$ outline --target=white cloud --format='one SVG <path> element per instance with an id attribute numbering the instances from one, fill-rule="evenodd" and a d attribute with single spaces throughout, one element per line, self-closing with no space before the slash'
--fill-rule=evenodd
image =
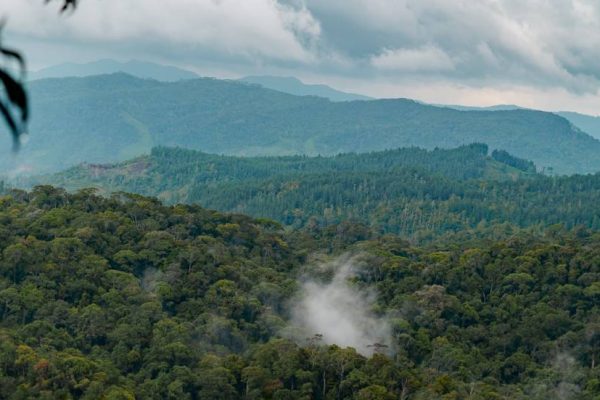
<path id="1" fill-rule="evenodd" d="M 307 0 L 308 7 L 322 24 L 322 39 L 351 55 L 372 60 L 376 66 L 412 65 L 411 59 L 439 60 L 439 68 L 429 68 L 433 72 L 444 71 L 448 81 L 472 85 L 506 83 L 525 84 L 538 87 L 562 87 L 575 92 L 596 92 L 600 81 L 600 65 L 595 60 L 600 52 L 600 3 L 595 0 L 477 0 L 331 0 L 327 1 Z M 401 72 L 406 72 L 407 68 L 397 68 Z M 451 59 L 455 68 L 449 68 Z M 422 74 L 422 68 L 413 68 Z"/>
<path id="2" fill-rule="evenodd" d="M 121 42 L 128 41 L 149 45 L 169 47 L 177 46 L 184 51 L 208 50 L 235 56 L 312 62 L 313 56 L 307 45 L 315 40 L 320 31 L 319 25 L 306 8 L 283 5 L 274 0 L 128 0 L 83 0 L 73 15 L 57 17 L 56 7 L 43 7 L 40 0 L 3 0 L 3 9 L 9 17 L 9 32 L 46 39 L 94 43 Z"/>
<path id="3" fill-rule="evenodd" d="M 445 52 L 438 48 L 433 46 L 425 46 L 417 49 L 393 49 L 395 50 L 386 49 L 379 55 L 372 57 L 371 64 L 377 68 L 384 70 L 390 70 L 416 72 L 433 71 L 442 71 L 454 69 L 455 65 L 452 59 Z"/>
<path id="4" fill-rule="evenodd" d="M 76 12 L 69 16 L 58 16 L 57 5 L 43 6 L 43 0 L 1 0 L 0 14 L 9 17 L 6 39 L 10 43 L 11 31 L 34 65 L 41 66 L 62 61 L 91 61 L 94 57 L 126 59 L 133 57 L 179 65 L 216 76 L 234 76 L 271 73 L 309 77 L 314 82 L 348 81 L 352 84 L 346 88 L 366 87 L 371 96 L 410 96 L 414 93 L 429 93 L 436 97 L 454 98 L 456 93 L 468 93 L 468 98 L 503 98 L 507 101 L 522 98 L 533 103 L 547 104 L 545 97 L 550 92 L 557 96 L 552 103 L 566 102 L 563 107 L 590 110 L 599 108 L 600 68 L 597 57 L 600 52 L 600 2 L 596 0 L 291 0 L 82 0 Z M 422 86 L 417 90 L 412 83 L 416 81 Z M 432 96 L 419 99 L 433 102 Z"/>
<path id="5" fill-rule="evenodd" d="M 300 296 L 292 303 L 292 322 L 296 329 L 292 331 L 301 342 L 307 337 L 311 337 L 316 334 L 322 335 L 322 340 L 328 344 L 333 344 L 343 347 L 352 347 L 362 354 L 368 356 L 373 354 L 374 350 L 373 344 L 382 344 L 386 347 L 391 344 L 391 331 L 387 318 L 374 314 L 373 307 L 375 299 L 373 295 L 365 292 L 350 284 L 349 279 L 355 275 L 356 258 L 343 257 L 318 267 L 322 270 L 332 270 L 334 274 L 332 280 L 326 283 L 309 279 L 302 282 Z"/>

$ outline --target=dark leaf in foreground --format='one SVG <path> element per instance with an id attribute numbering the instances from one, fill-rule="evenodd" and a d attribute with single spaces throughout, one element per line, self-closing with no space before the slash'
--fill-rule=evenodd
<path id="1" fill-rule="evenodd" d="M 6 60 L 11 60 L 16 61 L 19 66 L 20 76 L 20 80 L 14 79 L 8 69 L 0 66 L 0 80 L 7 100 L 0 99 L 0 113 L 4 119 L 10 131 L 13 138 L 15 150 L 19 148 L 21 135 L 25 134 L 25 127 L 29 118 L 29 110 L 27 94 L 22 82 L 25 78 L 26 68 L 24 57 L 16 50 L 5 48 L 0 42 L 0 55 Z M 78 0 L 62 0 L 63 4 L 61 8 L 61 13 L 66 11 L 70 8 L 74 10 L 78 3 Z M 14 115 L 13 108 L 20 114 L 20 118 Z M 4 22 L 0 22 L 0 34 L 4 25 Z M 46 5 L 53 0 L 45 0 Z"/>
<path id="2" fill-rule="evenodd" d="M 29 112 L 28 107 L 28 102 L 26 93 L 21 83 L 14 79 L 7 73 L 0 69 L 0 80 L 4 86 L 9 100 L 13 105 L 17 107 L 21 110 L 22 118 L 23 123 L 27 121 Z"/>
<path id="3" fill-rule="evenodd" d="M 12 59 L 16 60 L 19 65 L 20 72 L 21 74 L 21 78 L 23 78 L 25 74 L 26 67 L 25 66 L 25 61 L 22 55 L 15 50 L 0 47 L 0 54 L 1 54 L 8 58 L 12 58 Z"/>
<path id="4" fill-rule="evenodd" d="M 0 111 L 12 135 L 15 149 L 18 149 L 20 136 L 25 133 L 25 126 L 29 117 L 29 108 L 27 95 L 22 83 L 14 78 L 4 69 L 0 68 L 0 80 L 6 97 L 5 101 L 0 100 Z M 22 77 L 25 73 L 25 64 L 23 58 L 18 52 L 0 47 L 0 53 L 6 57 L 16 59 L 20 66 Z M 14 115 L 13 108 L 17 110 L 20 114 L 20 118 Z"/>

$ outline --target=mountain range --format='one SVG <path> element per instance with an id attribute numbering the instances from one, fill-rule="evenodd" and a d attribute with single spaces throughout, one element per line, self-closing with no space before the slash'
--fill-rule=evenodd
<path id="1" fill-rule="evenodd" d="M 564 111 L 558 111 L 554 113 L 566 119 L 579 129 L 600 140 L 600 116 L 593 116 L 574 112 Z M 463 106 L 459 105 L 437 105 L 437 106 L 450 108 L 463 111 L 499 111 L 520 110 L 527 109 L 516 105 L 498 105 L 486 107 Z"/>
<path id="2" fill-rule="evenodd" d="M 259 85 L 265 88 L 271 89 L 299 96 L 314 96 L 326 98 L 332 101 L 372 100 L 374 98 L 358 94 L 343 92 L 322 84 L 307 84 L 294 77 L 264 76 L 249 76 L 240 79 L 240 81 Z"/>
<path id="3" fill-rule="evenodd" d="M 187 70 L 172 66 L 137 60 L 132 60 L 124 62 L 110 59 L 104 59 L 86 63 L 65 63 L 51 66 L 35 71 L 29 72 L 29 80 L 33 80 L 49 78 L 82 77 L 123 72 L 141 78 L 146 78 L 169 82 L 187 79 L 194 79 L 200 77 L 195 73 Z"/>
<path id="4" fill-rule="evenodd" d="M 86 63 L 65 63 L 48 67 L 37 71 L 30 72 L 29 76 L 30 80 L 49 78 L 82 77 L 122 72 L 140 78 L 169 82 L 187 79 L 196 79 L 200 76 L 191 71 L 177 67 L 144 61 L 134 60 L 123 62 L 110 59 L 104 59 Z M 307 84 L 294 77 L 287 77 L 266 75 L 242 77 L 239 81 L 290 94 L 301 96 L 316 96 L 335 101 L 371 100 L 375 98 L 359 94 L 344 92 L 323 84 Z M 596 138 L 600 139 L 600 117 L 565 111 L 554 112 L 565 118 L 578 128 Z M 504 111 L 524 108 L 516 105 L 497 105 L 485 107 L 433 104 L 442 107 L 446 107 L 464 111 Z"/>
<path id="5" fill-rule="evenodd" d="M 566 174 L 600 171 L 600 142 L 576 128 L 567 120 L 555 114 L 531 110 L 485 111 L 460 111 L 423 104 L 407 99 L 337 102 L 314 96 L 295 96 L 245 83 L 207 78 L 170 82 L 142 79 L 121 73 L 77 78 L 45 79 L 31 82 L 29 86 L 32 102 L 31 140 L 16 157 L 10 158 L 8 136 L 3 147 L 5 153 L 0 168 L 6 172 L 17 167 L 34 174 L 55 171 L 83 162 L 99 163 L 121 161 L 146 153 L 154 146 L 179 146 L 219 154 L 242 155 L 329 155 L 346 152 L 364 152 L 415 146 L 427 149 L 455 147 L 475 142 L 486 143 L 492 149 L 501 149 L 534 162 L 538 168 Z"/>
<path id="6" fill-rule="evenodd" d="M 85 63 L 64 63 L 29 72 L 29 80 L 35 80 L 49 78 L 85 77 L 89 76 L 118 73 L 125 73 L 139 78 L 170 82 L 181 80 L 199 78 L 200 76 L 193 72 L 182 68 L 139 60 L 119 61 L 111 59 L 104 59 Z M 294 77 L 287 77 L 263 75 L 259 76 L 249 76 L 238 79 L 241 82 L 258 85 L 262 87 L 300 96 L 316 96 L 326 98 L 334 101 L 370 100 L 374 98 L 363 95 L 343 92 L 322 84 L 307 84 Z"/>

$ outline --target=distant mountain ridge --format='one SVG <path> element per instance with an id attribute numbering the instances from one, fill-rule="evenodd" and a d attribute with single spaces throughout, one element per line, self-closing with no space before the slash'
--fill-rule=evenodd
<path id="1" fill-rule="evenodd" d="M 30 80 L 49 78 L 82 77 L 123 72 L 139 78 L 170 82 L 185 79 L 195 79 L 200 77 L 195 73 L 181 68 L 144 61 L 134 60 L 123 62 L 110 59 L 104 59 L 86 63 L 65 63 L 30 72 L 29 76 Z M 316 96 L 336 101 L 374 100 L 375 98 L 360 94 L 344 92 L 323 84 L 307 84 L 294 77 L 261 75 L 257 76 L 247 76 L 237 81 L 261 86 L 265 88 L 299 96 Z M 584 132 L 600 140 L 600 117 L 571 112 L 554 112 L 568 120 Z M 463 111 L 503 111 L 525 109 L 516 105 L 497 105 L 484 107 L 440 104 L 431 104 L 436 106 L 450 108 Z"/>
<path id="2" fill-rule="evenodd" d="M 505 111 L 520 110 L 529 109 L 524 107 L 508 104 L 502 104 L 490 106 L 469 106 L 459 105 L 437 104 L 432 104 L 439 107 L 445 107 L 454 109 L 462 111 Z"/>
<path id="3" fill-rule="evenodd" d="M 84 77 L 98 75 L 117 73 L 122 72 L 140 78 L 171 82 L 186 79 L 194 79 L 200 77 L 193 72 L 176 67 L 154 63 L 136 60 L 131 60 L 126 62 L 122 62 L 110 59 L 105 59 L 87 63 L 65 63 L 49 67 L 29 73 L 29 80 L 49 78 Z"/>
<path id="4" fill-rule="evenodd" d="M 242 155 L 288 155 L 292 154 L 329 155 L 346 152 L 365 152 L 415 146 L 428 149 L 455 147 L 475 142 L 486 143 L 492 149 L 503 149 L 518 157 L 534 161 L 539 168 L 552 168 L 559 173 L 584 173 L 600 171 L 600 142 L 574 128 L 566 119 L 551 113 L 529 110 L 489 111 L 460 111 L 432 106 L 405 99 L 338 102 L 312 96 L 296 96 L 240 82 L 205 78 L 173 82 L 162 82 L 119 74 L 78 78 L 46 79 L 31 82 L 29 86 L 32 101 L 31 139 L 13 163 L 9 154 L 10 144 L 7 136 L 3 148 L 6 153 L 0 160 L 0 170 L 6 173 L 21 162 L 33 173 L 56 171 L 83 162 L 100 163 L 121 161 L 146 153 L 154 146 L 179 146 L 219 154 Z"/>
<path id="5" fill-rule="evenodd" d="M 309 95 L 321 97 L 334 101 L 373 100 L 376 98 L 369 97 L 360 94 L 348 93 L 334 89 L 326 85 L 314 85 L 306 84 L 294 77 L 265 76 L 249 76 L 239 80 L 241 81 L 260 85 L 266 88 L 300 96 Z M 554 113 L 568 120 L 578 128 L 596 138 L 600 140 L 600 117 L 598 117 L 572 112 L 560 111 Z M 442 104 L 430 104 L 435 106 L 454 109 L 462 111 L 507 111 L 528 109 L 517 105 L 507 104 L 502 104 L 484 107 Z"/>
<path id="6" fill-rule="evenodd" d="M 600 139 L 600 116 L 592 116 L 574 112 L 563 111 L 553 112 L 553 113 L 566 119 L 572 123 L 575 127 L 597 139 Z M 463 111 L 498 111 L 521 110 L 528 109 L 515 105 L 499 105 L 484 107 L 453 105 L 441 105 L 436 104 L 436 106 L 450 108 Z"/>
<path id="7" fill-rule="evenodd" d="M 343 92 L 322 84 L 307 84 L 294 77 L 266 76 L 248 76 L 239 80 L 251 84 L 256 84 L 269 89 L 277 90 L 282 92 L 300 96 L 316 96 L 326 98 L 332 101 L 344 101 L 367 100 L 373 100 L 373 98 L 358 94 Z"/>
<path id="8" fill-rule="evenodd" d="M 583 131 L 600 140 L 600 116 L 592 116 L 578 113 L 574 112 L 557 112 L 557 114 L 567 119 L 576 126 Z"/>

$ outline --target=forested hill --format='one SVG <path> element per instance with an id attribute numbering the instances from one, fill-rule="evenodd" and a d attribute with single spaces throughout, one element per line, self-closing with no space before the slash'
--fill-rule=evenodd
<path id="1" fill-rule="evenodd" d="M 125 160 L 149 152 L 152 147 L 162 145 L 199 149 L 210 153 L 237 155 L 336 154 L 342 152 L 364 152 L 414 146 L 426 148 L 450 148 L 475 142 L 488 144 L 491 149 L 501 149 L 522 158 L 534 161 L 539 168 L 551 167 L 558 173 L 593 172 L 600 171 L 600 142 L 575 128 L 565 119 L 550 113 L 527 110 L 494 111 L 490 112 L 461 111 L 431 106 L 405 99 L 339 102 L 308 96 L 295 96 L 239 82 L 213 79 L 201 79 L 170 83 L 139 79 L 123 74 L 115 74 L 81 78 L 47 79 L 32 82 L 29 87 L 32 100 L 31 139 L 16 161 L 6 153 L 2 158 L 1 171 L 18 166 L 20 171 L 39 173 L 70 167 L 81 162 L 102 163 Z M 9 152 L 10 144 L 1 147 Z"/>
<path id="2" fill-rule="evenodd" d="M 417 240 L 430 240 L 444 234 L 499 223 L 509 223 L 523 227 L 533 226 L 542 227 L 560 223 L 568 227 L 581 225 L 600 230 L 600 175 L 560 177 L 549 177 L 531 172 L 536 168 L 531 163 L 497 151 L 487 156 L 488 146 L 475 144 L 456 149 L 427 151 L 419 149 L 404 149 L 367 154 L 349 154 L 330 157 L 269 157 L 247 158 L 214 155 L 182 149 L 155 148 L 150 155 L 115 165 L 95 165 L 85 164 L 62 173 L 38 178 L 28 184 L 49 183 L 72 189 L 96 187 L 106 194 L 115 191 L 129 191 L 158 197 L 167 202 L 197 203 L 209 208 L 271 218 L 291 227 L 327 226 L 349 220 L 360 222 L 377 232 L 392 232 Z"/>
<path id="3" fill-rule="evenodd" d="M 148 191 L 153 192 L 165 190 L 177 191 L 183 185 L 190 183 L 221 183 L 254 179 L 267 179 L 277 175 L 287 175 L 333 173 L 356 173 L 390 171 L 401 169 L 414 169 L 459 180 L 470 179 L 494 179 L 498 180 L 515 179 L 524 175 L 534 175 L 537 169 L 532 162 L 516 158 L 505 152 L 494 151 L 488 156 L 489 148 L 484 144 L 473 144 L 453 149 L 437 149 L 430 151 L 418 148 L 407 148 L 360 154 L 352 153 L 341 154 L 334 156 L 315 156 L 243 157 L 218 155 L 179 148 L 159 147 L 152 149 L 149 155 L 121 163 L 112 164 L 93 164 L 85 163 L 57 174 L 33 178 L 33 183 L 37 180 L 59 183 L 70 189 L 83 187 L 90 183 L 88 179 L 99 178 L 99 183 L 119 175 L 126 180 L 150 178 L 165 180 L 157 186 L 153 185 L 146 185 Z"/>
<path id="4" fill-rule="evenodd" d="M 518 234 L 507 240 L 467 245 L 459 241 L 440 247 L 414 247 L 394 236 L 357 238 L 349 224 L 330 241 L 320 230 L 284 232 L 274 223 L 236 215 L 224 215 L 193 206 L 164 206 L 150 198 L 122 193 L 106 199 L 85 191 L 69 195 L 62 190 L 44 186 L 30 192 L 14 191 L 0 198 L 0 384 L 0 399 L 209 399 L 213 400 L 268 399 L 442 400 L 446 399 L 595 400 L 600 394 L 597 360 L 600 355 L 600 327 L 598 323 L 600 237 L 585 229 L 569 231 L 553 229 L 542 235 Z M 297 328 L 294 310 L 308 299 L 307 279 L 325 291 L 338 284 L 347 304 L 367 303 L 358 308 L 328 310 L 331 320 L 323 319 L 310 327 L 309 340 L 293 335 Z M 360 331 L 371 327 L 353 322 L 344 326 L 346 336 L 358 332 L 359 347 L 374 348 L 369 353 L 336 344 L 327 327 L 334 321 L 355 321 L 352 316 L 363 313 L 386 328 L 379 345 L 361 340 Z M 353 280 L 330 280 L 347 261 L 355 267 Z M 337 257 L 344 253 L 355 254 L 351 259 Z"/>

